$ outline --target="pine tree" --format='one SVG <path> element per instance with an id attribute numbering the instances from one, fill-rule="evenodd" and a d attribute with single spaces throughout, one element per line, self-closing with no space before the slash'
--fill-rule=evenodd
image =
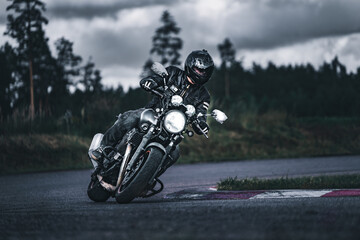
<path id="1" fill-rule="evenodd" d="M 18 57 L 28 64 L 29 81 L 30 103 L 30 116 L 32 120 L 35 114 L 34 99 L 34 76 L 37 70 L 40 70 L 40 61 L 51 56 L 47 43 L 47 38 L 45 37 L 45 33 L 43 29 L 43 25 L 47 24 L 48 20 L 42 15 L 45 10 L 45 4 L 38 0 L 13 0 L 9 6 L 5 9 L 10 12 L 7 17 L 8 22 L 7 25 L 7 30 L 5 33 L 16 40 L 18 44 L 17 51 L 19 55 Z M 34 68 L 35 64 L 39 65 Z M 27 85 L 24 81 L 25 87 Z M 40 91 L 44 90 L 42 87 Z"/>
<path id="2" fill-rule="evenodd" d="M 74 54 L 73 49 L 73 43 L 63 37 L 55 42 L 57 57 L 56 59 L 58 68 L 58 80 L 59 82 L 55 84 L 59 86 L 64 90 L 67 90 L 68 85 L 75 83 L 75 79 L 80 73 L 80 64 L 82 60 L 81 56 Z"/>
<path id="3" fill-rule="evenodd" d="M 150 51 L 150 58 L 144 63 L 143 70 L 140 76 L 142 78 L 146 77 L 152 74 L 151 67 L 154 61 L 153 59 L 157 59 L 160 58 L 160 62 L 165 65 L 180 65 L 180 55 L 179 51 L 180 51 L 183 45 L 183 41 L 177 36 L 181 30 L 177 25 L 173 18 L 168 11 L 164 11 L 160 20 L 164 24 L 156 30 L 154 35 L 152 39 L 153 46 Z"/>
<path id="4" fill-rule="evenodd" d="M 225 77 L 224 75 L 225 81 L 225 95 L 226 97 L 230 97 L 230 78 L 229 73 L 230 69 L 235 63 L 236 62 L 235 57 L 236 52 L 231 41 L 227 38 L 226 37 L 223 43 L 218 45 L 218 48 L 222 62 L 221 67 L 225 72 Z"/>
<path id="5" fill-rule="evenodd" d="M 161 21 L 163 25 L 156 30 L 155 34 L 152 39 L 153 46 L 150 52 L 151 54 L 155 54 L 159 56 L 161 60 L 159 61 L 164 65 L 168 64 L 173 65 L 179 65 L 180 63 L 179 59 L 181 54 L 179 52 L 183 46 L 183 42 L 181 38 L 177 37 L 181 29 L 177 25 L 174 19 L 168 11 L 164 11 L 161 18 Z"/>
<path id="6" fill-rule="evenodd" d="M 95 69 L 95 63 L 93 62 L 91 57 L 90 57 L 85 65 L 82 69 L 82 77 L 79 83 L 83 85 L 85 89 L 85 93 L 95 93 L 101 91 L 103 87 L 101 83 L 101 74 L 99 70 Z"/>
<path id="7" fill-rule="evenodd" d="M 13 83 L 14 85 L 15 80 L 13 76 L 14 69 L 16 65 L 16 54 L 14 50 L 9 43 L 5 43 L 0 49 L 0 74 L 1 78 L 0 85 L 0 120 L 5 117 L 11 113 L 11 106 L 14 100 L 14 88 Z"/>
<path id="8" fill-rule="evenodd" d="M 95 71 L 94 69 L 94 75 L 92 79 L 92 82 L 93 92 L 96 94 L 102 93 L 101 92 L 103 88 L 103 84 L 102 86 L 101 79 L 102 79 L 100 70 L 96 69 Z"/>

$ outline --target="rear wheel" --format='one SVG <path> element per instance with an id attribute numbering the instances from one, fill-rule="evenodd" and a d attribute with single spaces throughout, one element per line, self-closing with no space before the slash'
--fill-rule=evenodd
<path id="1" fill-rule="evenodd" d="M 152 147 L 147 150 L 144 155 L 139 158 L 137 163 L 135 163 L 133 169 L 125 174 L 123 182 L 116 190 L 115 196 L 118 203 L 127 203 L 133 200 L 134 198 L 139 196 L 144 190 L 147 186 L 149 182 L 154 175 L 157 169 L 161 162 L 163 156 L 163 152 L 159 149 L 155 147 Z"/>
<path id="2" fill-rule="evenodd" d="M 111 194 L 101 186 L 100 182 L 97 180 L 92 180 L 89 184 L 87 191 L 88 197 L 92 200 L 96 202 L 104 202 L 108 200 Z"/>

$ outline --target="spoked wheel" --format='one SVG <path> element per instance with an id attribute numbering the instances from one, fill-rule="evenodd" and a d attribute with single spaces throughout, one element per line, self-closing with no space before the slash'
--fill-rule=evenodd
<path id="1" fill-rule="evenodd" d="M 122 183 L 116 190 L 115 196 L 118 203 L 127 203 L 131 201 L 136 197 L 140 196 L 140 195 L 148 184 L 151 179 L 154 175 L 161 161 L 164 154 L 161 150 L 155 147 L 152 147 L 147 150 L 138 160 L 130 170 L 125 173 L 124 179 Z"/>
<path id="2" fill-rule="evenodd" d="M 108 200 L 111 194 L 111 193 L 103 188 L 98 180 L 96 179 L 95 181 L 93 180 L 90 181 L 87 191 L 88 197 L 92 200 L 96 202 L 104 202 Z"/>

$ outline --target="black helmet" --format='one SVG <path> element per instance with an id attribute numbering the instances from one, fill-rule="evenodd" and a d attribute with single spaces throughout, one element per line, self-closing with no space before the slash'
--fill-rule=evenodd
<path id="1" fill-rule="evenodd" d="M 201 84 L 199 85 L 206 83 L 210 78 L 214 69 L 214 63 L 211 56 L 208 53 L 205 49 L 203 50 L 192 51 L 186 59 L 185 64 L 185 71 L 186 73 L 191 79 L 195 84 Z"/>

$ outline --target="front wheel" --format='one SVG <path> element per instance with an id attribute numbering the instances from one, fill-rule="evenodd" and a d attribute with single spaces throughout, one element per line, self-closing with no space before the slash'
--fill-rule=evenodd
<path id="1" fill-rule="evenodd" d="M 96 179 L 95 181 L 93 180 L 90 181 L 87 191 L 88 197 L 92 200 L 96 202 L 104 202 L 108 200 L 111 194 L 110 193 L 110 192 L 103 188 L 98 180 Z"/>
<path id="2" fill-rule="evenodd" d="M 115 198 L 118 203 L 128 203 L 140 195 L 154 175 L 160 164 L 164 154 L 161 150 L 155 147 L 151 147 L 144 153 L 145 154 L 138 159 L 138 164 L 134 164 L 135 171 L 131 177 L 126 181 L 127 176 L 125 176 L 122 184 L 116 189 Z"/>

